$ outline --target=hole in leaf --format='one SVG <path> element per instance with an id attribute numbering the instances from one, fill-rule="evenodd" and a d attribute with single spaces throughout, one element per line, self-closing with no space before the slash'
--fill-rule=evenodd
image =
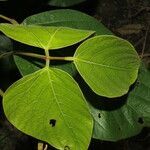
<path id="1" fill-rule="evenodd" d="M 51 119 L 50 122 L 50 124 L 53 128 L 56 124 L 56 120 L 55 119 Z"/>
<path id="2" fill-rule="evenodd" d="M 140 83 L 140 81 L 138 79 L 136 82 L 136 85 L 139 85 Z"/>
<path id="3" fill-rule="evenodd" d="M 99 118 L 101 118 L 101 114 L 99 112 L 98 117 Z"/>
<path id="4" fill-rule="evenodd" d="M 65 146 L 64 149 L 65 150 L 70 150 L 70 147 L 69 146 Z"/>
<path id="5" fill-rule="evenodd" d="M 138 118 L 138 123 L 143 124 L 144 122 L 143 118 L 141 117 Z"/>

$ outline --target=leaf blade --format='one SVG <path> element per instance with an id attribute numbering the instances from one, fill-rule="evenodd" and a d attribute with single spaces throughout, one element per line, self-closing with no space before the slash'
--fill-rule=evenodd
<path id="1" fill-rule="evenodd" d="M 64 27 L 47 27 L 31 25 L 25 26 L 27 25 L 15 25 L 7 24 L 2 23 L 1 25 L 0 23 L 0 30 L 9 37 L 15 40 L 23 43 L 28 45 L 38 47 L 47 50 L 52 50 L 61 48 L 76 44 L 77 43 L 87 38 L 95 32 L 92 31 L 80 30 Z"/>
<path id="2" fill-rule="evenodd" d="M 91 106 L 91 112 L 93 116 L 94 120 L 94 125 L 93 138 L 102 140 L 111 141 L 116 141 L 128 138 L 136 135 L 140 133 L 143 127 L 143 125 L 139 124 L 138 121 L 139 115 L 135 112 L 134 112 L 132 108 L 126 105 L 116 110 L 109 111 L 107 110 L 100 110 L 95 108 Z M 100 115 L 100 117 L 97 116 Z"/>
<path id="3" fill-rule="evenodd" d="M 74 55 L 74 62 L 77 69 L 81 75 L 87 83 L 92 89 L 93 91 L 99 95 L 109 97 L 118 97 L 128 92 L 129 86 L 134 83 L 137 77 L 137 75 L 140 63 L 139 57 L 131 44 L 130 44 L 126 41 L 117 37 L 109 35 L 100 35 L 102 36 L 97 36 L 86 41 L 79 46 Z M 113 89 L 112 91 L 112 87 L 113 85 Z"/>
<path id="4" fill-rule="evenodd" d="M 81 92 L 79 88 L 73 79 L 66 73 L 58 69 L 50 69 L 46 67 L 36 72 L 25 77 L 18 81 L 8 89 L 4 95 L 3 104 L 5 113 L 10 122 L 14 125 L 20 130 L 32 136 L 41 140 L 46 141 L 50 144 L 59 149 L 64 149 L 66 145 L 72 149 L 87 149 L 91 138 L 93 122 L 86 103 Z M 77 123 L 79 119 L 81 123 Z M 85 123 L 87 128 L 85 130 Z M 70 85 L 70 88 L 67 87 Z"/>

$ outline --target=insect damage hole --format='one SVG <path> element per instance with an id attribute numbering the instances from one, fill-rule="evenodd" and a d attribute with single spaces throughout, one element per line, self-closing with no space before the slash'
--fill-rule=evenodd
<path id="1" fill-rule="evenodd" d="M 98 118 L 101 118 L 101 114 L 99 112 L 98 114 Z"/>
<path id="2" fill-rule="evenodd" d="M 143 118 L 141 117 L 138 118 L 138 123 L 143 124 L 144 122 Z"/>
<path id="3" fill-rule="evenodd" d="M 51 127 L 55 127 L 56 124 L 56 120 L 55 119 L 51 119 L 49 123 L 51 126 Z"/>

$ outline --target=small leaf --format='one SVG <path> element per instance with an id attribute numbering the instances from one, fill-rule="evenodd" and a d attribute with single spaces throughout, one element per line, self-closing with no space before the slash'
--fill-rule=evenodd
<path id="1" fill-rule="evenodd" d="M 92 118 L 82 93 L 80 89 L 74 80 L 65 72 L 55 68 L 50 68 L 46 67 L 32 74 L 26 76 L 21 79 L 15 83 L 8 89 L 4 95 L 3 100 L 3 106 L 5 114 L 10 122 L 16 127 L 23 132 L 36 138 L 47 142 L 53 146 L 58 149 L 63 149 L 67 146 L 71 149 L 87 149 L 92 135 L 92 131 L 93 123 Z"/>
<path id="2" fill-rule="evenodd" d="M 6 77 L 6 72 L 8 73 L 9 71 L 14 69 L 16 66 L 15 67 L 14 62 L 12 58 L 13 57 L 9 57 L 12 56 L 13 46 L 12 42 L 9 38 L 4 35 L 0 35 L 0 64 L 1 76 L 4 76 L 3 72 L 4 73 L 5 71 L 5 75 Z M 6 83 L 3 79 L 3 81 L 4 83 L 2 84 L 6 86 Z"/>
<path id="3" fill-rule="evenodd" d="M 88 40 L 87 40 L 79 46 L 74 56 L 74 62 L 77 68 L 77 69 L 81 75 L 87 83 L 92 89 L 93 91 L 99 95 L 107 97 L 118 97 L 128 92 L 129 86 L 134 83 L 137 77 L 138 69 L 139 69 L 140 61 L 138 56 L 135 50 L 132 45 L 128 42 L 124 40 L 114 36 L 103 35 L 101 36 L 97 36 Z"/>
<path id="4" fill-rule="evenodd" d="M 53 6 L 62 7 L 68 7 L 73 5 L 78 4 L 87 0 L 49 0 L 48 4 Z"/>
<path id="5" fill-rule="evenodd" d="M 19 56 L 14 56 L 15 63 L 17 66 L 19 70 L 21 75 L 24 76 L 32 73 L 40 69 L 40 67 L 33 63 Z M 45 64 L 42 64 L 39 66 L 43 65 L 42 67 L 44 67 L 44 65 Z"/>
<path id="6" fill-rule="evenodd" d="M 57 49 L 73 45 L 87 38 L 94 33 L 93 31 L 81 30 L 64 27 L 47 27 L 30 25 L 26 26 L 27 25 L 15 25 L 7 24 L 2 23 L 1 25 L 0 23 L 0 31 L 1 31 L 9 37 L 15 40 L 23 43 L 32 46 L 38 47 L 46 50 L 50 50 Z"/>

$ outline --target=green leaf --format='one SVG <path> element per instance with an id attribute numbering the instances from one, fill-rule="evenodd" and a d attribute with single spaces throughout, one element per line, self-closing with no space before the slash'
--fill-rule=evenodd
<path id="1" fill-rule="evenodd" d="M 4 35 L 0 35 L 0 64 L 1 76 L 3 76 L 2 73 L 3 75 L 3 71 L 5 71 L 5 73 L 15 68 L 14 62 L 11 56 L 12 56 L 13 46 L 12 42 L 9 38 Z M 5 85 L 7 84 L 5 83 L 4 83 Z"/>
<path id="2" fill-rule="evenodd" d="M 60 65 L 54 65 L 51 67 L 55 67 L 65 71 L 71 75 L 71 76 L 75 76 L 77 73 L 76 67 L 75 67 L 74 63 L 70 62 L 72 63 L 68 63 Z"/>
<path id="3" fill-rule="evenodd" d="M 1 31 L 9 37 L 15 40 L 23 43 L 32 46 L 38 47 L 46 50 L 50 50 L 57 49 L 73 45 L 87 38 L 94 33 L 93 31 L 81 30 L 74 29 L 65 27 L 47 27 L 30 25 L 26 26 L 27 25 L 16 25 L 6 24 L 2 23 L 1 25 L 0 23 L 0 31 Z"/>
<path id="4" fill-rule="evenodd" d="M 87 83 L 92 89 L 93 91 L 99 95 L 107 97 L 118 97 L 128 92 L 129 86 L 134 83 L 137 77 L 140 61 L 138 56 L 133 46 L 128 42 L 120 38 L 113 36 L 106 35 L 102 36 L 97 36 L 88 40 L 87 40 L 78 47 L 74 56 L 74 62 L 77 68 L 77 69 L 81 75 Z"/>
<path id="5" fill-rule="evenodd" d="M 94 127 L 93 138 L 102 140 L 111 141 L 117 141 L 123 139 L 125 139 L 138 134 L 139 133 L 140 133 L 143 127 L 139 122 L 138 124 L 139 115 L 135 112 L 133 110 L 131 106 L 127 104 L 119 109 L 110 111 L 101 110 L 97 109 L 92 106 L 91 107 L 91 112 L 93 116 L 94 120 Z"/>
<path id="6" fill-rule="evenodd" d="M 10 58 L 6 56 L 10 56 L 8 54 L 9 51 L 10 53 L 13 49 L 13 45 L 10 39 L 4 35 L 0 35 L 0 67 L 1 71 L 3 68 L 4 70 L 7 64 L 8 66 L 6 67 L 10 66 L 10 62 L 11 62 Z"/>
<path id="7" fill-rule="evenodd" d="M 78 4 L 87 0 L 49 0 L 48 4 L 53 6 L 62 7 L 67 7 Z"/>
<path id="8" fill-rule="evenodd" d="M 94 106 L 90 104 L 91 112 L 93 116 L 95 122 L 94 124 L 94 128 L 93 137 L 97 139 L 111 141 L 115 141 L 127 138 L 133 136 L 134 136 L 141 132 L 142 128 L 145 127 L 150 127 L 150 76 L 150 72 L 146 69 L 141 69 L 140 72 L 138 79 L 138 82 L 135 87 L 134 90 L 129 93 L 126 104 L 125 104 L 120 108 L 116 110 L 108 111 L 98 109 L 99 105 Z"/>
<path id="9" fill-rule="evenodd" d="M 24 76 L 32 73 L 40 69 L 41 64 L 42 65 L 41 63 L 40 66 L 37 66 L 37 65 L 23 58 L 18 56 L 14 56 L 15 62 L 15 63 L 17 66 L 22 76 Z"/>
<path id="10" fill-rule="evenodd" d="M 26 76 L 21 79 L 12 85 L 5 93 L 3 99 L 3 106 L 5 114 L 9 121 L 16 127 L 23 132 L 34 137 L 47 142 L 53 146 L 58 149 L 71 149 L 75 150 L 82 149 L 87 149 L 92 135 L 93 123 L 92 118 L 82 93 L 80 89 L 74 80 L 65 72 L 55 68 L 50 68 L 46 67 L 32 74 Z"/>
<path id="11" fill-rule="evenodd" d="M 145 66 L 142 66 L 140 72 L 138 79 L 138 82 L 136 87 L 133 92 L 131 92 L 128 98 L 129 103 L 130 105 L 134 110 L 136 112 L 139 114 L 140 118 L 142 118 L 143 122 L 145 125 L 150 127 L 150 71 L 145 68 Z"/>
<path id="12" fill-rule="evenodd" d="M 106 28 L 103 24 L 94 18 L 86 14 L 79 11 L 68 9 L 61 9 L 56 10 L 48 11 L 37 14 L 30 16 L 23 21 L 23 24 L 28 25 L 33 24 L 37 25 L 50 26 L 61 26 L 75 28 L 77 29 L 90 30 L 96 31 L 96 34 L 112 34 L 112 32 Z"/>
<path id="13" fill-rule="evenodd" d="M 7 37 L 4 35 L 0 35 L 0 54 L 4 53 L 8 51 L 12 51 L 13 50 L 13 46 L 11 40 Z"/>

